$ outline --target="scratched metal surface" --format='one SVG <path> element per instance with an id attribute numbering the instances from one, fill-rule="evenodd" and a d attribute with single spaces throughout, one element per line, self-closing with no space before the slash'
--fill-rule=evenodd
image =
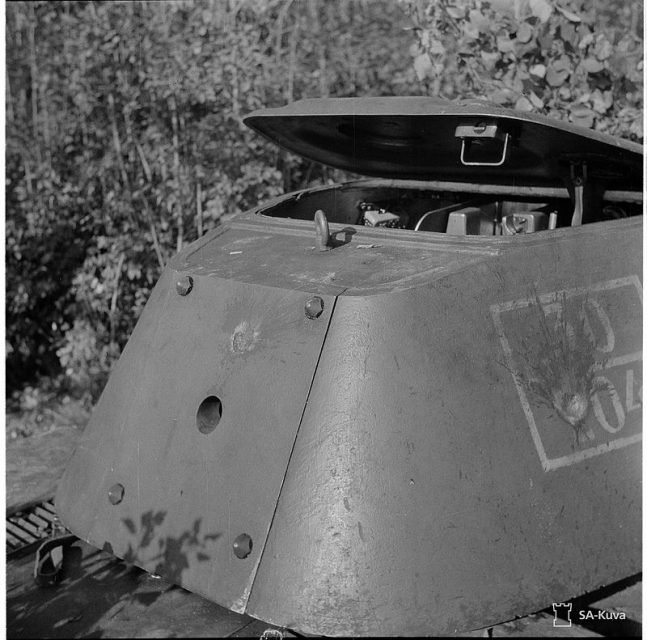
<path id="1" fill-rule="evenodd" d="M 639 571 L 641 564 L 641 296 L 640 220 L 573 229 L 558 242 L 540 238 L 423 287 L 374 297 L 339 297 L 291 460 L 274 522 L 248 604 L 247 613 L 300 631 L 330 635 L 405 635 L 444 634 L 486 626 L 559 602 Z M 527 391 L 522 398 L 513 371 L 522 367 L 523 347 L 541 345 L 542 317 L 560 330 L 555 315 L 558 304 L 584 314 L 600 361 L 595 375 L 610 384 L 593 392 L 585 379 L 571 379 L 588 370 L 581 351 L 566 340 L 550 342 L 558 349 L 555 376 L 545 382 L 555 393 L 555 406 L 549 407 Z M 585 426 L 569 423 L 563 391 L 579 392 L 590 397 Z M 527 304 L 537 294 L 541 308 Z"/>
<path id="2" fill-rule="evenodd" d="M 294 221 L 248 214 L 238 217 L 230 226 L 204 238 L 190 252 L 176 259 L 177 267 L 194 273 L 283 288 L 300 289 L 332 295 L 386 291 L 423 281 L 436 273 L 467 266 L 497 252 L 497 248 L 486 242 L 479 243 L 467 237 L 432 236 L 413 231 L 398 230 L 331 224 L 331 233 L 340 244 L 330 251 L 316 251 L 313 221 Z"/>
<path id="3" fill-rule="evenodd" d="M 170 268 L 159 282 L 103 394 L 59 486 L 55 504 L 63 523 L 79 537 L 235 610 L 243 611 L 263 547 L 333 306 L 333 299 L 325 296 L 322 316 L 311 321 L 303 313 L 309 293 L 248 285 L 195 275 L 193 290 L 185 297 L 176 294 L 177 275 Z M 215 431 L 204 435 L 197 428 L 197 411 L 203 400 L 213 394 L 222 400 L 222 418 Z M 254 544 L 250 554 L 242 559 L 235 556 L 231 545 L 240 534 L 250 535 Z M 122 503 L 114 505 L 109 500 L 109 489 L 118 482 L 125 488 Z"/>

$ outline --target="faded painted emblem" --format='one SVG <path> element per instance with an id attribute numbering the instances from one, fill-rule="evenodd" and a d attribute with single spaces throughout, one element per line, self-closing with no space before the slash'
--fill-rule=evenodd
<path id="1" fill-rule="evenodd" d="M 491 312 L 505 356 L 505 365 L 513 379 L 531 434 L 544 470 L 549 471 L 640 441 L 642 408 L 642 361 L 641 340 L 642 318 L 642 286 L 637 276 L 599 282 L 589 287 L 557 291 L 492 305 Z"/>

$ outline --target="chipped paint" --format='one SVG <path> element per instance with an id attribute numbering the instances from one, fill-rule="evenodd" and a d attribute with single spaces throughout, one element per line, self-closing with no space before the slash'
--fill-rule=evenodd
<path id="1" fill-rule="evenodd" d="M 234 353 L 244 353 L 252 351 L 258 342 L 260 335 L 260 324 L 254 325 L 247 321 L 241 321 L 236 327 L 231 338 L 231 351 Z"/>
<path id="2" fill-rule="evenodd" d="M 555 293 L 548 305 L 542 303 L 535 291 L 528 307 L 531 326 L 530 337 L 524 338 L 516 355 L 519 366 L 514 372 L 519 382 L 534 400 L 553 408 L 562 421 L 573 429 L 575 444 L 579 445 L 582 440 L 591 440 L 595 437 L 586 422 L 591 410 L 592 398 L 596 392 L 604 389 L 604 383 L 596 376 L 596 372 L 604 368 L 608 358 L 598 346 L 595 334 L 591 331 L 588 316 L 589 299 L 585 294 L 583 298 L 567 297 L 564 292 Z"/>

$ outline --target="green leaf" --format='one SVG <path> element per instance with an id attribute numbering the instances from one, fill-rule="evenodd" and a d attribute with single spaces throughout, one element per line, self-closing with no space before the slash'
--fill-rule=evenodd
<path id="1" fill-rule="evenodd" d="M 494 68 L 499 58 L 499 53 L 494 52 L 481 51 L 481 58 L 483 61 L 484 65 L 488 71 L 492 71 Z"/>
<path id="2" fill-rule="evenodd" d="M 595 56 L 599 60 L 605 60 L 611 56 L 613 52 L 613 47 L 609 41 L 603 36 L 598 39 L 594 51 Z"/>
<path id="3" fill-rule="evenodd" d="M 551 87 L 560 87 L 568 78 L 571 72 L 570 65 L 562 58 L 547 66 L 546 80 Z"/>
<path id="4" fill-rule="evenodd" d="M 433 67 L 430 57 L 427 53 L 422 53 L 415 58 L 414 63 L 414 69 L 419 80 L 423 80 L 431 74 Z"/>
<path id="5" fill-rule="evenodd" d="M 576 14 L 572 12 L 557 5 L 555 7 L 565 18 L 571 22 L 577 23 L 581 23 L 581 18 Z"/>
<path id="6" fill-rule="evenodd" d="M 531 91 L 528 95 L 528 97 L 533 106 L 537 109 L 541 109 L 544 107 L 544 103 L 535 93 Z"/>
<path id="7" fill-rule="evenodd" d="M 544 64 L 539 63 L 534 65 L 529 69 L 529 73 L 534 76 L 540 78 L 544 78 L 547 70 Z"/>
<path id="8" fill-rule="evenodd" d="M 594 42 L 594 36 L 593 34 L 589 32 L 582 37 L 578 45 L 579 49 L 583 49 L 587 47 Z"/>
<path id="9" fill-rule="evenodd" d="M 597 89 L 591 94 L 591 98 L 593 110 L 600 114 L 606 113 L 613 105 L 613 95 L 611 91 L 607 91 L 603 92 Z"/>
<path id="10" fill-rule="evenodd" d="M 589 108 L 584 105 L 574 105 L 570 110 L 570 121 L 577 125 L 588 128 L 592 127 L 595 121 L 595 113 Z"/>
<path id="11" fill-rule="evenodd" d="M 573 48 L 577 45 L 577 34 L 572 24 L 567 23 L 560 26 L 560 37 L 564 44 Z"/>
<path id="12" fill-rule="evenodd" d="M 509 104 L 514 102 L 515 94 L 514 92 L 508 89 L 496 89 L 488 94 L 488 99 L 493 102 L 500 105 Z"/>
<path id="13" fill-rule="evenodd" d="M 515 104 L 515 109 L 519 111 L 530 112 L 534 110 L 533 105 L 529 99 L 522 95 Z"/>
<path id="14" fill-rule="evenodd" d="M 447 6 L 446 9 L 447 13 L 455 20 L 463 20 L 465 17 L 465 13 L 464 9 L 454 6 Z"/>
<path id="15" fill-rule="evenodd" d="M 491 30 L 491 22 L 478 10 L 474 9 L 469 11 L 468 18 L 470 23 L 480 32 L 486 33 Z"/>
<path id="16" fill-rule="evenodd" d="M 517 31 L 516 36 L 518 41 L 523 43 L 527 43 L 532 39 L 533 33 L 533 29 L 527 22 L 522 23 Z"/>
<path id="17" fill-rule="evenodd" d="M 593 57 L 589 57 L 582 61 L 582 67 L 589 73 L 598 73 L 604 69 L 604 64 Z"/>
<path id="18" fill-rule="evenodd" d="M 538 18 L 543 23 L 547 22 L 553 12 L 553 8 L 551 4 L 546 0 L 529 0 L 529 4 L 532 15 Z"/>
<path id="19" fill-rule="evenodd" d="M 506 36 L 497 36 L 496 40 L 497 48 L 501 53 L 507 53 L 514 52 L 514 44 L 512 40 Z"/>

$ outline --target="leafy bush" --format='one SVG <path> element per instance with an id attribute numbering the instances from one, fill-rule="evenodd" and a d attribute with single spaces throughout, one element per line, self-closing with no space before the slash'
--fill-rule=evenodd
<path id="1" fill-rule="evenodd" d="M 406 4 L 415 26 L 418 41 L 412 48 L 416 73 L 431 94 L 446 97 L 478 97 L 523 111 L 533 111 L 635 140 L 642 140 L 643 46 L 641 4 L 637 2 L 566 0 L 407 0 Z"/>
<path id="2" fill-rule="evenodd" d="M 313 0 L 248 0 L 232 3 L 215 0 L 200 2 L 146 3 L 17 2 L 7 6 L 7 359 L 9 393 L 41 375 L 57 377 L 71 389 L 90 391 L 95 398 L 110 366 L 124 344 L 163 266 L 178 249 L 216 226 L 220 220 L 286 190 L 327 181 L 335 172 L 283 153 L 241 125 L 241 116 L 259 107 L 279 105 L 302 96 L 411 93 L 418 84 L 407 52 L 413 38 L 403 8 L 389 0 L 320 3 Z"/>

